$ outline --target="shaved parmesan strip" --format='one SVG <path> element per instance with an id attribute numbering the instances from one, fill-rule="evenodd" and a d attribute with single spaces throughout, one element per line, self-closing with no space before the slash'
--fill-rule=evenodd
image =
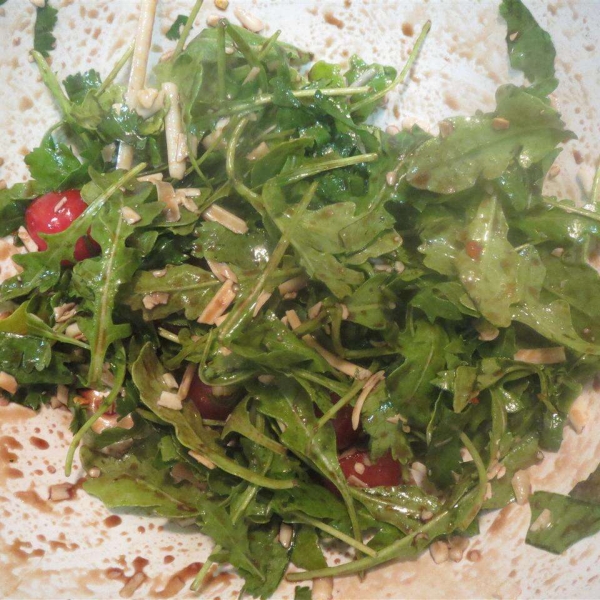
<path id="1" fill-rule="evenodd" d="M 193 451 L 189 451 L 188 453 L 190 456 L 209 469 L 214 469 L 216 465 L 209 458 L 202 455 L 197 452 Z"/>
<path id="2" fill-rule="evenodd" d="M 178 159 L 178 150 L 181 143 L 181 136 L 183 132 L 179 99 L 179 92 L 176 84 L 169 82 L 162 83 L 162 89 L 169 101 L 169 108 L 165 117 L 165 129 L 167 145 L 168 164 L 170 176 L 175 179 L 182 179 L 185 174 L 185 160 Z"/>
<path id="3" fill-rule="evenodd" d="M 372 376 L 371 371 L 345 360 L 330 352 L 315 341 L 310 335 L 307 335 L 302 338 L 305 342 L 314 349 L 335 369 L 355 379 L 364 380 Z"/>
<path id="4" fill-rule="evenodd" d="M 514 360 L 531 364 L 556 364 L 566 362 L 566 357 L 564 347 L 561 346 L 555 347 L 532 349 L 522 349 L 517 351 L 514 356 Z"/>
<path id="5" fill-rule="evenodd" d="M 373 375 L 371 371 L 343 359 L 324 348 L 310 335 L 306 334 L 301 338 L 304 342 L 318 352 L 326 361 L 331 366 L 335 369 L 353 378 L 361 380 L 369 379 Z M 288 310 L 285 316 L 292 330 L 296 329 L 302 324 L 297 314 L 294 310 Z"/>
<path id="6" fill-rule="evenodd" d="M 218 262 L 207 259 L 207 263 L 210 269 L 213 273 L 219 280 L 219 281 L 223 282 L 229 279 L 235 283 L 239 283 L 237 277 L 227 263 Z"/>
<path id="7" fill-rule="evenodd" d="M 155 17 L 157 2 L 159 0 L 142 0 L 137 30 L 126 99 L 127 103 L 131 108 L 135 108 L 135 104 L 137 100 L 137 92 L 144 88 L 145 84 L 148 59 L 152 38 L 152 33 Z M 116 167 L 122 169 L 128 170 L 132 167 L 134 151 L 133 147 L 125 143 L 121 143 L 119 149 Z"/>
<path id="8" fill-rule="evenodd" d="M 199 323 L 208 324 L 210 325 L 215 323 L 215 320 L 223 314 L 234 300 L 236 296 L 236 293 L 234 289 L 234 282 L 228 279 L 221 287 L 209 303 L 202 312 L 198 320 Z"/>
<path id="9" fill-rule="evenodd" d="M 262 292 L 258 297 L 255 306 L 253 310 L 253 317 L 256 317 L 264 305 L 270 298 L 272 294 L 267 292 Z"/>
<path id="10" fill-rule="evenodd" d="M 283 296 L 289 293 L 296 292 L 306 287 L 308 283 L 308 278 L 305 276 L 299 276 L 292 279 L 288 280 L 284 282 L 278 286 L 279 293 Z"/>
<path id="11" fill-rule="evenodd" d="M 177 195 L 172 185 L 169 183 L 158 181 L 153 183 L 156 185 L 158 200 L 164 203 L 166 207 L 164 211 L 165 217 L 168 222 L 175 222 L 179 221 L 181 217 Z"/>
<path id="12" fill-rule="evenodd" d="M 202 217 L 206 220 L 218 223 L 235 233 L 240 234 L 244 234 L 248 232 L 248 227 L 245 221 L 223 208 L 215 204 L 214 204 L 202 213 Z"/>
<path id="13" fill-rule="evenodd" d="M 365 384 L 357 400 L 352 412 L 352 418 L 351 416 L 353 430 L 357 430 L 360 423 L 360 415 L 365 402 L 370 393 L 376 388 L 379 383 L 385 379 L 384 375 L 384 371 L 378 371 L 369 378 Z"/>

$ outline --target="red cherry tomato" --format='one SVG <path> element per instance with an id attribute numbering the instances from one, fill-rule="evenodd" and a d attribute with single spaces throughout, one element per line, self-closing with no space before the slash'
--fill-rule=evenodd
<path id="1" fill-rule="evenodd" d="M 358 450 L 352 454 L 343 457 L 339 459 L 340 466 L 349 484 L 357 487 L 361 487 L 361 481 L 366 487 L 391 486 L 400 485 L 402 478 L 400 463 L 392 458 L 390 453 L 385 454 L 373 463 L 369 458 L 369 453 L 364 450 Z"/>
<path id="2" fill-rule="evenodd" d="M 193 401 L 203 419 L 216 420 L 225 420 L 233 410 L 235 406 L 234 396 L 214 396 L 211 386 L 203 383 L 196 375 L 192 381 L 188 394 L 188 397 Z"/>
<path id="3" fill-rule="evenodd" d="M 51 234 L 58 233 L 66 230 L 77 217 L 87 208 L 87 204 L 83 201 L 78 190 L 69 190 L 65 192 L 52 192 L 35 199 L 28 207 L 25 214 L 26 227 L 29 234 L 37 244 L 39 249 L 44 251 L 47 247 L 47 243 L 39 235 L 40 233 Z M 74 257 L 77 262 L 99 254 L 100 248 L 96 242 L 89 236 L 83 236 L 77 240 L 74 250 Z"/>
<path id="4" fill-rule="evenodd" d="M 338 451 L 341 451 L 357 443 L 361 435 L 362 431 L 361 425 L 357 430 L 353 430 L 351 419 L 353 410 L 351 406 L 347 405 L 338 411 L 332 422 L 334 428 L 336 437 Z M 331 393 L 331 397 L 332 403 L 336 403 L 340 398 L 337 394 Z"/>

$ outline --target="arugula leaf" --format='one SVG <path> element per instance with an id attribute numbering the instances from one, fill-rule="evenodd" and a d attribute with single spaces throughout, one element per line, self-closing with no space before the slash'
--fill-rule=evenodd
<path id="1" fill-rule="evenodd" d="M 41 145 L 26 156 L 25 161 L 29 168 L 31 175 L 36 181 L 36 193 L 40 194 L 51 191 L 60 191 L 68 189 L 81 187 L 85 182 L 89 181 L 88 170 L 88 164 L 80 162 L 71 149 L 65 143 L 58 143 L 50 136 L 46 136 Z"/>
<path id="2" fill-rule="evenodd" d="M 177 40 L 180 38 L 181 32 L 182 27 L 185 26 L 188 20 L 188 17 L 184 15 L 178 15 L 174 22 L 165 34 L 167 39 L 172 40 Z"/>
<path id="3" fill-rule="evenodd" d="M 532 513 L 531 524 L 526 537 L 526 543 L 559 555 L 575 543 L 600 531 L 600 506 L 597 502 L 592 503 L 550 492 L 537 491 L 529 499 Z M 543 518 L 541 524 L 535 525 L 539 517 Z M 545 516 L 541 517 L 543 511 L 549 511 Z"/>
<path id="4" fill-rule="evenodd" d="M 139 391 L 142 402 L 163 421 L 174 427 L 177 438 L 182 445 L 206 457 L 224 471 L 259 486 L 274 489 L 285 489 L 293 487 L 294 480 L 278 480 L 263 476 L 239 464 L 227 456 L 224 450 L 217 442 L 218 435 L 215 431 L 204 426 L 202 419 L 194 404 L 189 400 L 185 401 L 182 411 L 173 410 L 160 406 L 158 402 L 162 391 L 166 391 L 166 386 L 161 378 L 164 373 L 164 369 L 158 360 L 151 344 L 149 343 L 143 346 L 137 359 L 132 366 L 132 378 Z"/>
<path id="5" fill-rule="evenodd" d="M 69 99 L 74 103 L 81 104 L 90 91 L 95 91 L 100 87 L 101 83 L 100 75 L 95 69 L 91 69 L 82 73 L 67 76 L 63 82 L 63 85 Z"/>
<path id="6" fill-rule="evenodd" d="M 49 56 L 50 52 L 54 49 L 56 40 L 53 34 L 53 30 L 57 22 L 57 18 L 58 10 L 52 7 L 48 0 L 43 7 L 36 8 L 36 18 L 34 26 L 34 49 L 45 57 Z"/>
<path id="7" fill-rule="evenodd" d="M 507 22 L 507 33 L 506 38 L 511 66 L 522 71 L 532 84 L 532 91 L 541 96 L 547 96 L 557 87 L 558 82 L 555 76 L 554 64 L 556 53 L 550 35 L 540 27 L 531 13 L 520 0 L 503 0 L 500 6 L 500 14 Z"/>
<path id="8" fill-rule="evenodd" d="M 136 446 L 122 458 L 115 458 L 85 446 L 81 448 L 81 459 L 87 471 L 94 466 L 100 469 L 100 476 L 94 479 L 88 478 L 83 485 L 85 491 L 99 498 L 110 508 L 131 507 L 142 508 L 161 516 L 176 518 L 187 518 L 203 514 L 202 505 L 208 501 L 196 486 L 184 481 L 176 485 L 169 468 L 155 468 L 153 459 L 156 451 L 156 445 L 151 443 L 157 439 L 153 436 Z"/>
<path id="9" fill-rule="evenodd" d="M 508 226 L 497 198 L 492 197 L 482 200 L 475 217 L 468 226 L 466 233 L 467 241 L 464 249 L 458 253 L 455 260 L 461 282 L 478 310 L 488 321 L 499 327 L 508 327 L 511 322 L 511 306 L 519 301 L 519 290 L 514 284 L 519 266 L 519 256 L 507 239 Z"/>
<path id="10" fill-rule="evenodd" d="M 314 528 L 305 525 L 297 526 L 294 536 L 290 561 L 299 568 L 308 570 L 324 568 L 327 564 L 321 548 L 319 544 L 319 538 Z"/>
<path id="11" fill-rule="evenodd" d="M 565 129 L 558 113 L 542 100 L 522 89 L 507 85 L 498 89 L 496 96 L 497 107 L 495 113 L 471 117 L 459 117 L 448 119 L 452 126 L 452 131 L 445 137 L 434 138 L 422 144 L 407 161 L 407 180 L 413 187 L 443 194 L 452 194 L 472 187 L 480 177 L 489 180 L 500 177 L 514 159 L 525 168 L 541 161 L 554 150 L 557 144 L 573 138 L 573 134 Z"/>
<path id="12" fill-rule="evenodd" d="M 73 382 L 73 374 L 66 365 L 64 355 L 58 352 L 52 352 L 51 343 L 45 339 L 29 335 L 22 335 L 11 333 L 0 332 L 0 369 L 14 376 L 19 384 L 67 384 Z"/>
<path id="13" fill-rule="evenodd" d="M 144 320 L 158 320 L 183 310 L 187 320 L 197 319 L 219 288 L 221 284 L 212 273 L 201 268 L 190 265 L 180 265 L 178 266 L 167 266 L 165 276 L 157 277 L 150 271 L 138 271 L 132 283 L 130 292 L 126 297 L 125 302 L 135 310 L 143 310 Z M 148 310 L 142 302 L 145 296 L 157 292 L 165 292 L 169 294 L 168 302 Z"/>
<path id="14" fill-rule="evenodd" d="M 140 216 L 140 220 L 135 227 L 146 225 L 162 210 L 156 204 L 143 206 L 131 199 L 126 203 L 123 196 L 112 197 L 110 204 L 101 210 L 92 226 L 91 237 L 101 246 L 101 256 L 79 262 L 73 269 L 73 282 L 82 296 L 86 299 L 85 309 L 91 313 L 90 317 L 79 319 L 80 328 L 90 343 L 91 355 L 88 376 L 88 385 L 93 388 L 100 379 L 106 352 L 115 341 L 128 337 L 131 333 L 131 325 L 124 323 L 118 324 L 113 321 L 117 295 L 121 287 L 132 278 L 141 261 L 140 253 L 136 250 L 126 247 L 126 240 L 134 232 L 134 225 L 127 222 L 122 212 L 126 205 Z"/>
<path id="15" fill-rule="evenodd" d="M 444 355 L 444 349 L 449 340 L 446 332 L 438 325 L 433 325 L 425 321 L 417 321 L 414 325 L 412 330 L 405 331 L 400 338 L 400 352 L 404 357 L 404 361 L 387 375 L 386 382 L 390 400 L 395 410 L 410 422 L 423 426 L 427 424 L 436 394 L 432 382 L 438 372 L 442 370 L 446 363 Z"/>

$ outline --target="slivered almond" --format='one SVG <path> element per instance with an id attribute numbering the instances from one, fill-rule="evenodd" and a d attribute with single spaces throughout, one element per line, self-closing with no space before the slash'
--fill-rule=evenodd
<path id="1" fill-rule="evenodd" d="M 253 317 L 256 317 L 264 305 L 270 298 L 272 294 L 267 292 L 262 292 L 258 297 L 255 306 L 253 310 Z"/>
<path id="2" fill-rule="evenodd" d="M 219 281 L 223 282 L 229 279 L 235 283 L 239 283 L 237 277 L 227 263 L 219 262 L 214 261 L 207 259 L 207 263 L 210 269 L 213 273 L 219 280 Z"/>
<path id="3" fill-rule="evenodd" d="M 202 217 L 206 220 L 218 223 L 235 233 L 240 234 L 244 234 L 248 232 L 248 227 L 245 221 L 223 208 L 215 204 L 214 204 L 202 213 Z"/>
<path id="4" fill-rule="evenodd" d="M 175 378 L 172 373 L 167 372 L 163 374 L 162 379 L 164 384 L 170 389 L 176 389 L 179 387 L 177 382 Z"/>
<path id="5" fill-rule="evenodd" d="M 36 242 L 32 239 L 28 231 L 22 225 L 18 229 L 17 235 L 22 242 L 27 251 L 32 253 L 38 251 L 38 246 Z"/>
<path id="6" fill-rule="evenodd" d="M 309 318 L 312 319 L 316 318 L 320 313 L 323 303 L 324 302 L 320 301 L 318 302 L 308 309 L 308 313 L 307 313 Z"/>
<path id="7" fill-rule="evenodd" d="M 136 212 L 136 211 L 129 207 L 124 207 L 120 210 L 124 221 L 130 225 L 140 222 L 142 217 Z"/>
<path id="8" fill-rule="evenodd" d="M 154 292 L 144 296 L 142 300 L 142 304 L 147 310 L 151 310 L 159 305 L 164 305 L 168 303 L 169 299 L 169 294 L 165 292 Z"/>
<path id="9" fill-rule="evenodd" d="M 286 294 L 293 292 L 296 292 L 306 287 L 308 283 L 308 278 L 305 276 L 299 276 L 284 282 L 278 286 L 279 293 L 283 296 Z"/>
<path id="10" fill-rule="evenodd" d="M 267 144 L 263 141 L 256 147 L 246 155 L 246 159 L 250 161 L 255 161 L 269 153 L 269 148 Z"/>
<path id="11" fill-rule="evenodd" d="M 215 468 L 214 462 L 207 457 L 200 454 L 200 453 L 193 451 L 189 451 L 188 454 L 202 465 L 211 470 Z"/>
<path id="12" fill-rule="evenodd" d="M 166 205 L 164 211 L 165 217 L 168 222 L 175 222 L 179 221 L 181 217 L 180 212 L 178 199 L 175 191 L 173 187 L 170 183 L 160 181 L 152 182 L 156 185 L 158 200 Z"/>
<path id="13" fill-rule="evenodd" d="M 171 392 L 167 391 L 162 391 L 159 399 L 157 402 L 158 406 L 178 411 L 182 409 L 182 400 L 178 393 Z"/>
<path id="14" fill-rule="evenodd" d="M 179 393 L 180 398 L 184 399 L 187 398 L 191 384 L 197 368 L 196 364 L 189 364 L 186 368 L 180 384 L 178 393 Z"/>
<path id="15" fill-rule="evenodd" d="M 54 308 L 53 312 L 56 323 L 60 323 L 65 322 L 77 314 L 78 309 L 75 303 L 65 303 Z"/>
<path id="16" fill-rule="evenodd" d="M 565 347 L 559 346 L 560 347 L 555 347 L 531 349 L 522 349 L 517 351 L 514 356 L 514 360 L 531 364 L 556 364 L 566 362 Z"/>
<path id="17" fill-rule="evenodd" d="M 234 300 L 236 296 L 236 293 L 234 289 L 234 281 L 227 279 L 202 312 L 198 320 L 199 323 L 209 324 L 214 324 L 216 318 L 220 317 Z"/>
<path id="18" fill-rule="evenodd" d="M 63 483 L 61 484 L 57 484 L 50 486 L 49 491 L 49 499 L 53 502 L 58 502 L 68 500 L 72 498 L 73 485 L 69 483 Z"/>
<path id="19" fill-rule="evenodd" d="M 15 394 L 18 388 L 18 383 L 15 377 L 3 371 L 0 371 L 0 388 L 10 393 L 11 394 Z"/>

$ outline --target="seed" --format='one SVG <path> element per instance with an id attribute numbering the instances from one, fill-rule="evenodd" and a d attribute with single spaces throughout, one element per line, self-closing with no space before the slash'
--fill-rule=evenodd
<path id="1" fill-rule="evenodd" d="M 431 556 L 433 560 L 436 564 L 440 564 L 447 561 L 449 557 L 449 548 L 446 542 L 439 540 L 432 543 L 429 548 Z"/>

